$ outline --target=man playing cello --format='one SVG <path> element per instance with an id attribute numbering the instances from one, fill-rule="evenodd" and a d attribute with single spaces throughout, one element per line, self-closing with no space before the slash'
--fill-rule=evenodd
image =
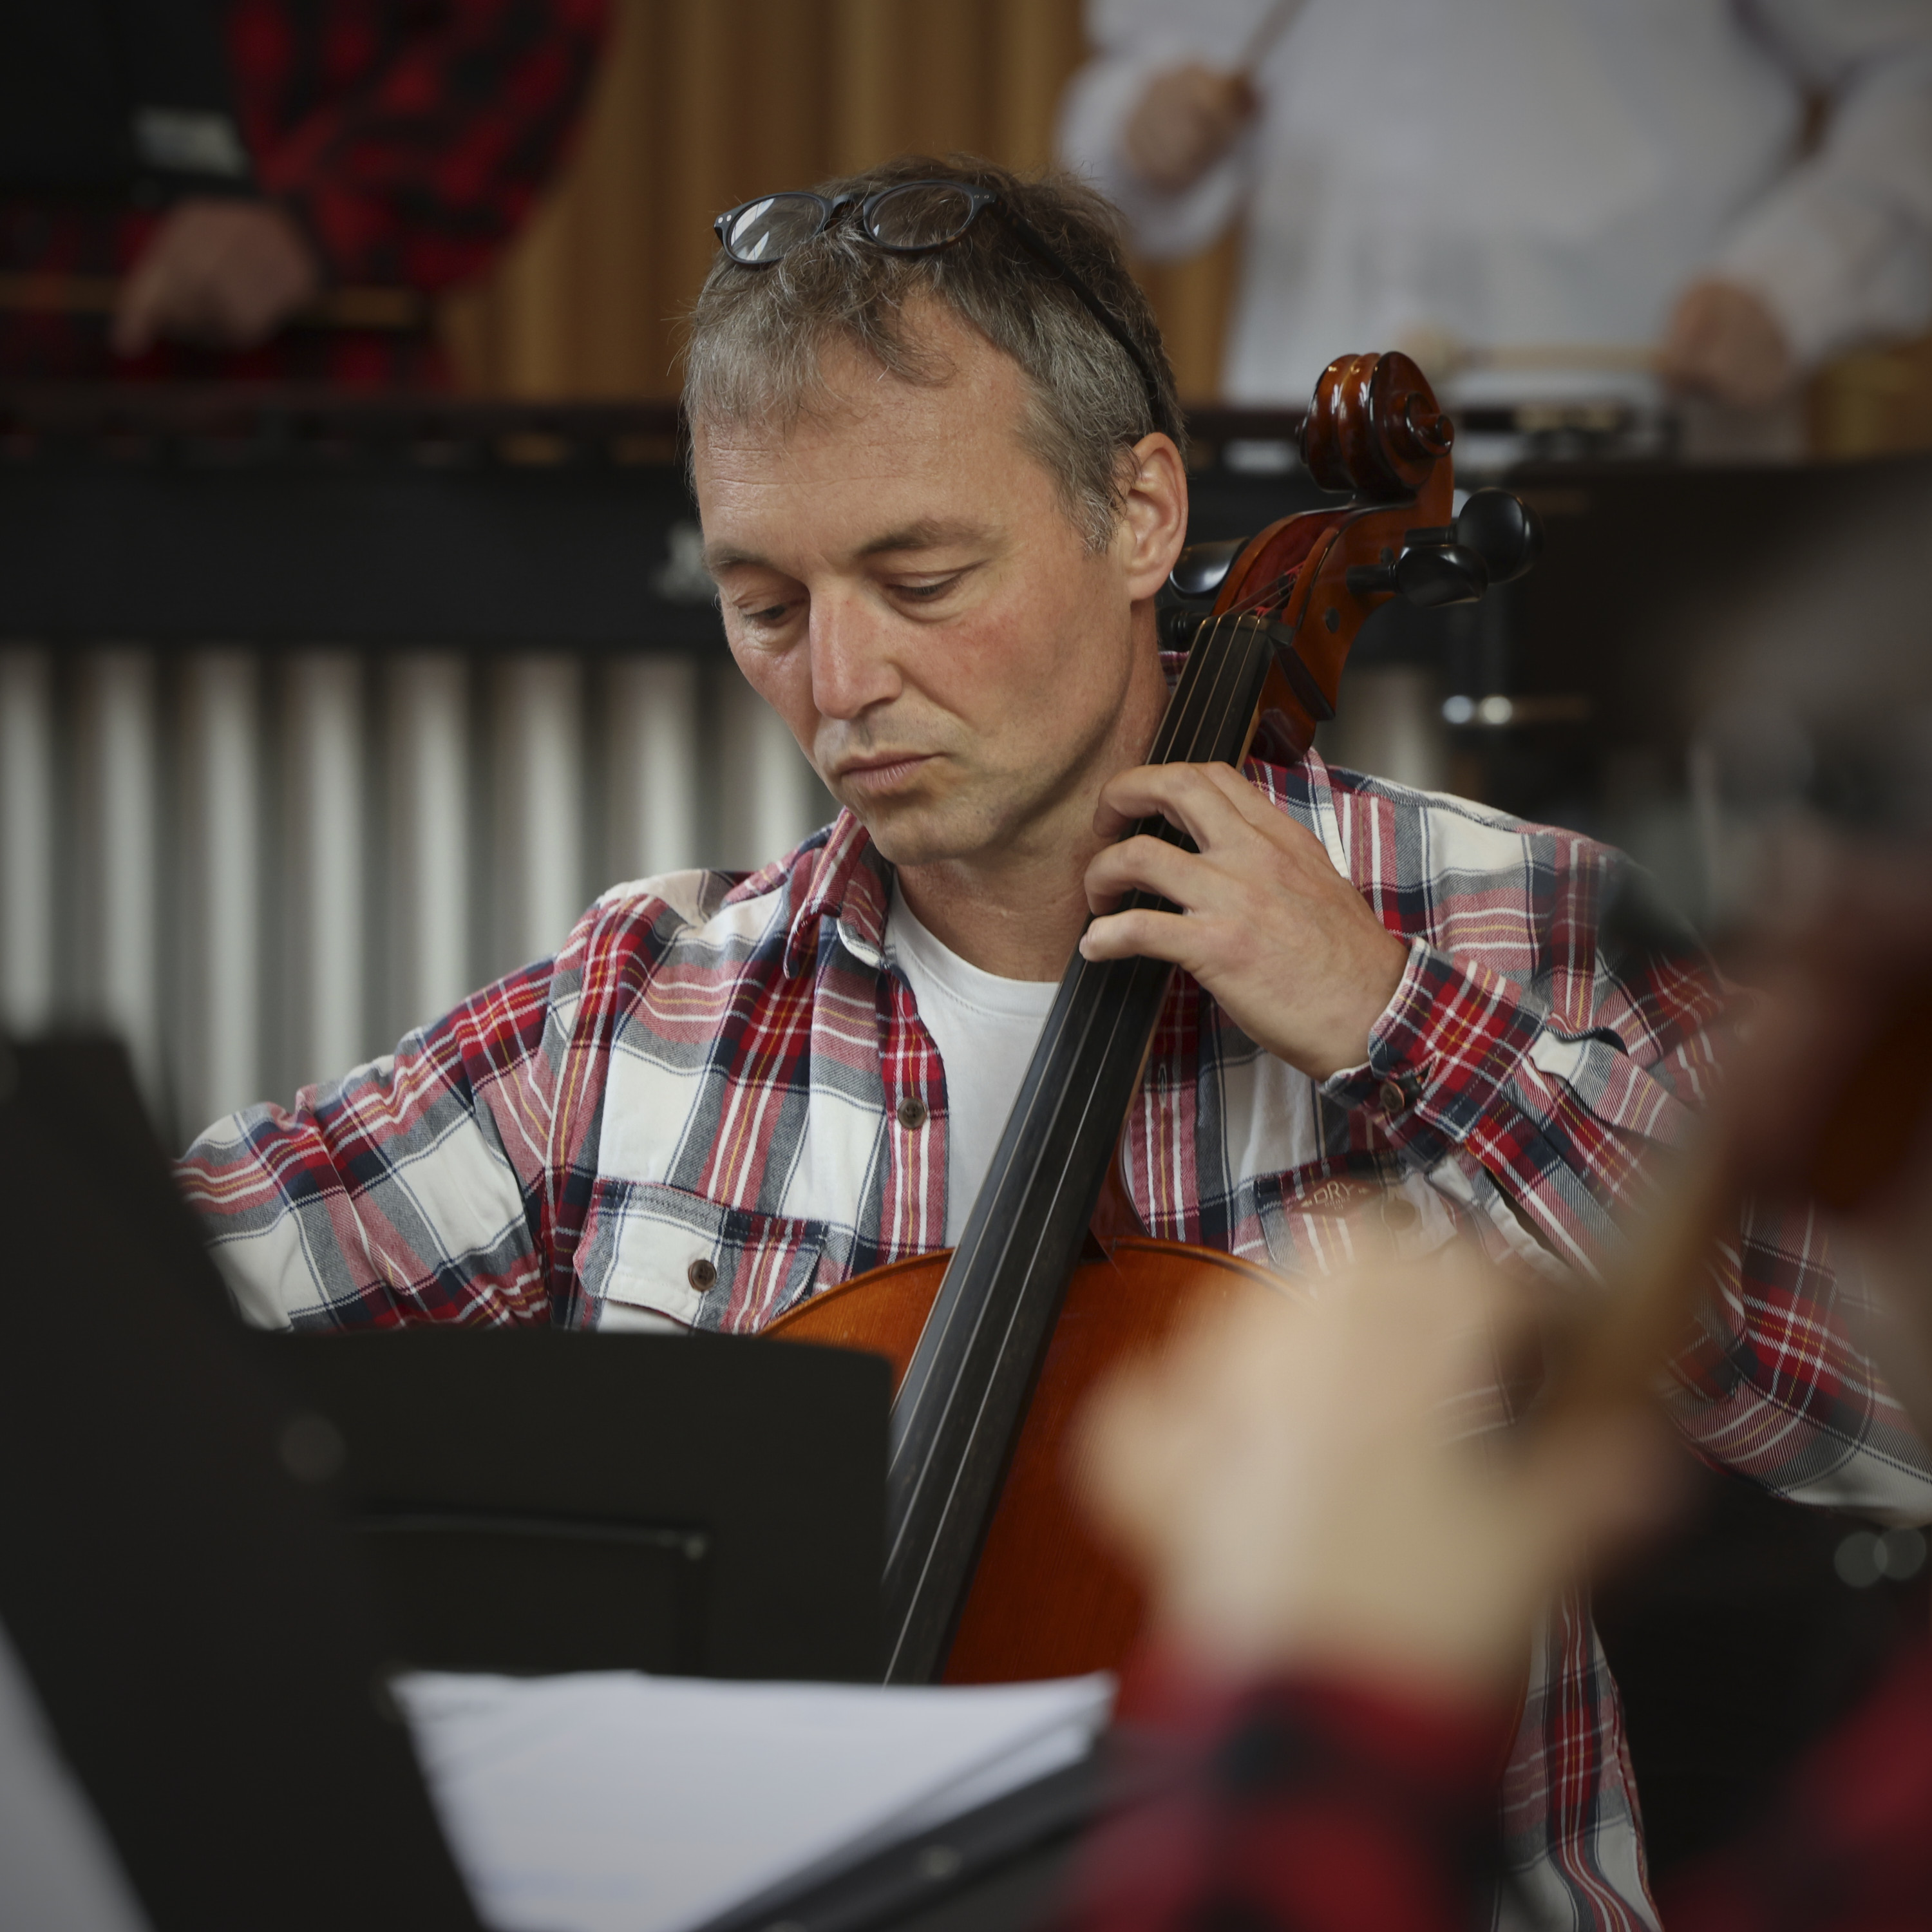
<path id="1" fill-rule="evenodd" d="M 1350 1208 L 1372 1198 L 1403 1250 L 1425 1254 L 1461 1231 L 1557 1295 L 1591 1278 L 1650 1148 L 1678 1138 L 1708 1075 L 1721 990 L 1698 962 L 1654 956 L 1600 926 L 1627 862 L 1588 840 L 1326 767 L 1319 757 L 1223 767 L 1142 764 L 1168 695 L 1153 602 L 1182 547 L 1188 511 L 1180 419 L 1157 331 L 1103 202 L 1072 183 L 915 160 L 732 212 L 693 322 L 685 391 L 706 552 L 736 660 L 789 725 L 843 808 L 832 825 L 749 878 L 691 872 L 613 888 L 584 916 L 558 956 L 510 976 L 343 1081 L 218 1123 L 190 1150 L 183 1172 L 241 1309 L 262 1325 L 368 1327 L 430 1320 L 755 1331 L 814 1292 L 957 1236 L 1070 957 L 1150 954 L 1179 966 L 1122 1145 L 1126 1187 L 1148 1230 L 1311 1276 L 1330 1264 Z M 1932 1478 L 1830 1325 L 1833 1277 L 1791 1230 L 1767 1222 L 1728 1251 L 1702 1352 L 1684 1366 L 1678 1408 L 1693 1442 L 1790 1495 L 1932 1509 Z M 1543 1633 L 1507 1787 L 1506 1854 L 1540 1916 L 1562 1924 L 1649 1922 L 1639 1836 L 1615 1699 L 1586 1611 L 1569 1603 Z M 1184 824 L 1198 853 L 1115 835 L 1155 812 Z M 1181 912 L 1106 910 L 1130 887 L 1151 888 Z"/>

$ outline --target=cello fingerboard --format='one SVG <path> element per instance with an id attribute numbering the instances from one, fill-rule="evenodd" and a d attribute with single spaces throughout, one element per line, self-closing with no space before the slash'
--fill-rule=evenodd
<path id="1" fill-rule="evenodd" d="M 931 1682 L 941 1670 L 1026 1409 L 1138 1081 L 1174 969 L 1146 958 L 1090 964 L 1076 953 L 1062 981 L 992 1164 L 904 1377 L 892 1414 L 884 1598 L 887 1682 Z M 1240 762 L 1245 754 L 1274 650 L 1267 622 L 1253 616 L 1227 616 L 1204 625 L 1190 653 L 1148 762 Z M 1156 818 L 1129 829 L 1192 850 L 1186 833 Z M 1126 903 L 1174 910 L 1154 897 L 1136 894 Z"/>

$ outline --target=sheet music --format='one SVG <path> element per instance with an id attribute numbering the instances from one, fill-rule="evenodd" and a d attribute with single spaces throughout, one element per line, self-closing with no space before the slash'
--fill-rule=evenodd
<path id="1" fill-rule="evenodd" d="M 31 1678 L 3 1627 L 0 1625 L 0 1925 L 10 1932 L 151 1932 L 151 1922 L 136 1896 L 104 1826 L 58 1744 Z"/>
<path id="2" fill-rule="evenodd" d="M 483 1919 L 498 1932 L 683 1932 L 784 1882 L 824 1874 L 898 1839 L 934 1826 L 1084 1756 L 1109 1717 L 1114 1684 L 1107 1676 L 1015 1685 L 917 1688 L 713 1682 L 614 1672 L 528 1679 L 425 1672 L 400 1678 L 395 1686 L 447 1835 Z"/>

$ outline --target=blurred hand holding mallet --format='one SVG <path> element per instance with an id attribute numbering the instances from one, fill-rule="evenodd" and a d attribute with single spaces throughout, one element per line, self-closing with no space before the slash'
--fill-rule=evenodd
<path id="1" fill-rule="evenodd" d="M 1233 69 L 1222 70 L 1193 62 L 1157 74 L 1150 82 L 1122 130 L 1121 156 L 1137 178 L 1158 194 L 1180 194 L 1193 186 L 1228 150 L 1261 105 L 1252 77 L 1260 63 L 1301 10 L 1304 0 L 1276 0 L 1262 19 Z"/>

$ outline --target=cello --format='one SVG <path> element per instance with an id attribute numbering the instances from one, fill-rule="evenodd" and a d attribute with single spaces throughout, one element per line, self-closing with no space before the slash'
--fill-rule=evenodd
<path id="1" fill-rule="evenodd" d="M 889 1451 L 884 1600 L 886 1682 L 980 1682 L 1061 1676 L 1119 1665 L 1141 1627 L 1143 1604 L 1131 1576 L 1087 1529 L 1077 1504 L 1079 1472 L 1066 1467 L 1068 1424 L 1096 1382 L 1204 1307 L 1280 1286 L 1268 1268 L 1227 1252 L 1149 1238 L 1138 1224 L 1118 1167 L 1118 1146 L 1175 969 L 1147 958 L 1089 963 L 1077 952 L 1068 966 L 958 1246 L 889 1264 L 814 1296 L 771 1324 L 772 1337 L 865 1349 L 888 1358 L 896 1378 Z M 1453 514 L 1452 427 L 1414 362 L 1395 353 L 1340 357 L 1322 374 L 1301 431 L 1301 455 L 1315 482 L 1348 500 L 1279 520 L 1244 543 L 1198 546 L 1182 555 L 1173 586 L 1210 610 L 1167 613 L 1162 636 L 1186 658 L 1147 762 L 1242 762 L 1264 720 L 1274 746 L 1298 759 L 1334 710 L 1348 652 L 1364 619 L 1394 595 L 1427 607 L 1472 600 L 1529 568 L 1540 539 L 1533 515 L 1506 491 L 1480 490 Z M 1157 818 L 1127 829 L 1191 848 L 1184 832 Z"/>

